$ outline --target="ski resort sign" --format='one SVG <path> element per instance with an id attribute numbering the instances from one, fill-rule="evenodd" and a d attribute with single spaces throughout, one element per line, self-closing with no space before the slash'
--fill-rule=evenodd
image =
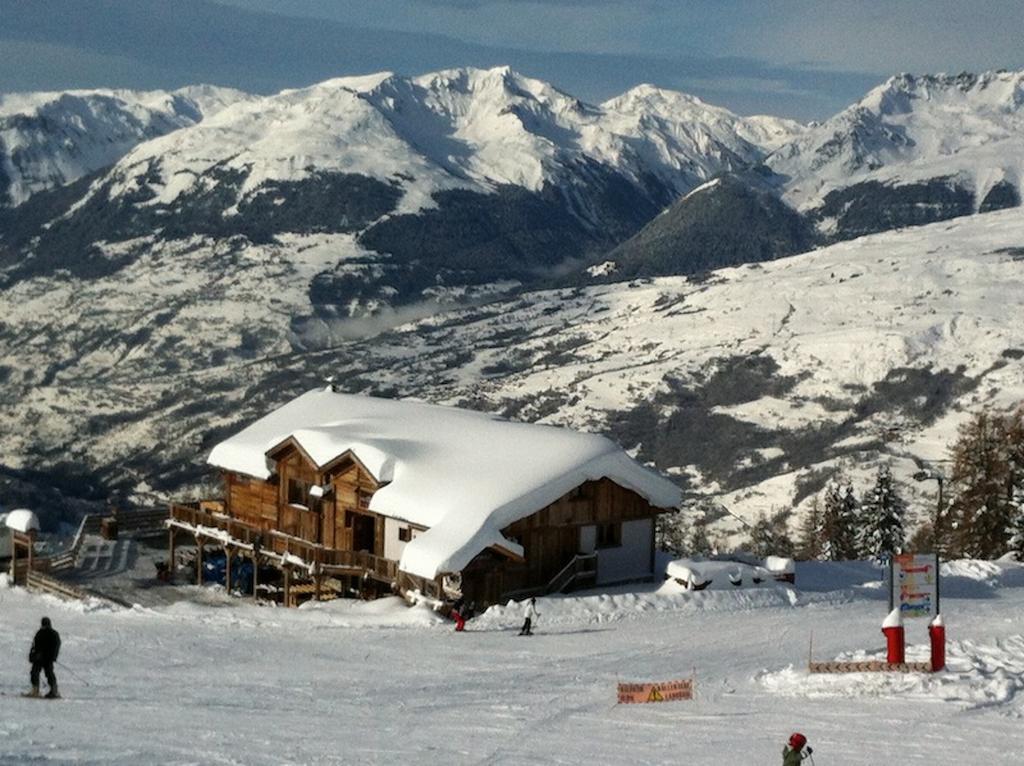
<path id="1" fill-rule="evenodd" d="M 937 555 L 900 554 L 892 557 L 890 565 L 890 609 L 898 608 L 901 616 L 906 618 L 932 617 L 939 614 L 939 561 Z"/>
<path id="2" fill-rule="evenodd" d="M 661 683 L 618 683 L 618 704 L 661 702 L 692 699 L 694 680 L 692 678 Z"/>

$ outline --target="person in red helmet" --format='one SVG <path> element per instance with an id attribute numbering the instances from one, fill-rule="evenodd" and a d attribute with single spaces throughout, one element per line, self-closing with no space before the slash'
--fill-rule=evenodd
<path id="1" fill-rule="evenodd" d="M 811 747 L 807 746 L 807 739 L 802 733 L 793 733 L 790 737 L 787 744 L 783 750 L 783 766 L 799 766 L 805 758 L 809 757 L 813 751 Z"/>

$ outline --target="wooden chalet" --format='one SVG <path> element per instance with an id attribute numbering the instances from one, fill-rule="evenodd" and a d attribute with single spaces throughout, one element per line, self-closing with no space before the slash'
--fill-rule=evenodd
<path id="1" fill-rule="evenodd" d="M 196 542 L 196 572 L 201 581 L 204 554 L 219 549 L 226 554 L 225 578 L 230 589 L 232 560 L 252 560 L 264 590 L 278 594 L 284 603 L 348 595 L 368 597 L 396 592 L 439 600 L 461 597 L 482 606 L 507 600 L 582 587 L 651 579 L 654 575 L 654 523 L 656 515 L 676 507 L 680 494 L 674 485 L 635 462 L 606 438 L 545 426 L 511 423 L 481 413 L 423 404 L 341 394 L 328 390 L 309 391 L 214 448 L 209 459 L 223 474 L 224 499 L 172 505 L 169 522 L 172 563 L 181 540 Z"/>

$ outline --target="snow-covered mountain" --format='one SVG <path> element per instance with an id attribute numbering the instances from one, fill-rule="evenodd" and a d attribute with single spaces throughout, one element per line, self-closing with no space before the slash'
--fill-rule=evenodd
<path id="1" fill-rule="evenodd" d="M 404 192 L 396 211 L 413 212 L 431 204 L 431 193 L 456 187 L 488 192 L 502 185 L 514 185 L 535 192 L 565 182 L 589 164 L 601 165 L 640 185 L 651 175 L 678 194 L 722 171 L 760 161 L 769 147 L 801 133 L 796 123 L 770 118 L 744 118 L 691 97 L 642 85 L 602 105 L 588 105 L 550 85 L 502 67 L 488 70 L 454 69 L 412 78 L 386 74 L 336 79 L 240 104 L 195 127 L 141 145 L 119 162 L 111 175 L 119 181 L 111 195 L 147 186 L 156 192 L 155 202 L 167 204 L 198 186 L 213 168 L 245 174 L 233 202 L 237 205 L 269 182 L 300 181 L 316 173 L 355 173 L 393 182 Z"/>
<path id="2" fill-rule="evenodd" d="M 112 125 L 162 126 L 156 138 L 108 140 L 98 127 L 65 144 L 39 120 L 41 159 L 17 181 L 28 199 L 0 210 L 0 413 L 13 428 L 3 441 L 0 465 L 34 487 L 51 484 L 79 497 L 102 497 L 108 490 L 173 492 L 202 476 L 201 457 L 209 441 L 336 371 L 345 388 L 476 404 L 529 420 L 550 419 L 603 430 L 686 479 L 694 491 L 744 492 L 777 476 L 788 489 L 814 453 L 835 451 L 870 418 L 936 417 L 983 389 L 972 381 L 1018 368 L 1024 341 L 1000 324 L 1020 292 L 1017 210 L 836 246 L 776 264 L 708 273 L 719 267 L 772 259 L 859 234 L 1017 204 L 1021 148 L 1011 128 L 1019 117 L 1020 75 L 992 74 L 974 78 L 896 78 L 826 125 L 807 128 L 776 118 L 738 116 L 685 95 L 643 85 L 601 105 L 586 104 L 549 85 L 504 69 L 452 70 L 412 78 L 383 74 L 330 81 L 261 98 L 208 88 L 161 94 L 89 96 L 127 104 Z M 863 334 L 865 345 L 849 352 L 860 361 L 879 349 L 893 360 L 860 378 L 832 357 L 844 373 L 810 396 L 797 383 L 818 374 L 833 341 L 841 349 Z M 748 403 L 713 392 L 749 385 L 781 400 L 743 416 L 715 409 Z M 992 159 L 1008 179 L 999 205 L 976 196 Z M 936 326 L 943 355 L 888 350 Z M 522 295 L 358 340 L 458 303 L 474 306 L 516 290 Z M 916 386 L 933 385 L 952 394 L 918 412 L 904 400 Z M 20 96 L 3 102 L 17 114 L 79 97 Z M 83 176 L 100 158 L 71 167 L 62 157 L 97 157 L 104 142 L 118 146 L 116 163 Z M 972 292 L 979 284 L 1005 304 L 997 317 Z M 619 279 L 701 272 L 701 278 L 614 283 Z M 682 435 L 716 443 L 690 460 Z M 951 161 L 971 168 L 970 181 L 948 179 Z M 760 422 L 774 408 L 794 418 L 790 425 Z M 787 339 L 803 314 L 819 323 Z M 888 247 L 909 254 L 887 266 Z M 655 446 L 642 433 L 674 434 Z M 962 343 L 965 322 L 983 327 Z M 773 305 L 779 321 L 763 319 Z"/>
<path id="3" fill-rule="evenodd" d="M 111 165 L 140 143 L 197 123 L 229 104 L 247 100 L 249 96 L 237 90 L 208 86 L 194 86 L 171 91 L 102 90 L 0 94 L 0 205 L 19 205 L 36 192 L 64 185 Z"/>
<path id="4" fill-rule="evenodd" d="M 320 250 L 320 270 L 304 277 L 315 321 L 328 324 L 392 307 L 438 302 L 538 283 L 576 261 L 593 259 L 636 232 L 676 197 L 722 172 L 747 172 L 760 164 L 771 147 L 803 130 L 794 123 L 767 117 L 744 118 L 691 97 L 642 86 L 602 105 L 586 104 L 545 83 L 498 68 L 449 70 L 412 78 L 387 74 L 342 78 L 262 98 L 240 97 L 201 121 L 136 145 L 113 166 L 84 181 L 32 199 L 0 219 L 0 281 L 9 284 L 63 270 L 85 276 L 117 271 L 158 249 L 206 247 L 212 252 L 237 249 L 241 242 L 271 244 L 296 235 L 321 234 L 334 238 Z"/>
<path id="5" fill-rule="evenodd" d="M 827 227 L 847 236 L 892 227 L 892 222 L 879 208 L 901 202 L 916 207 L 919 219 L 911 218 L 907 223 L 923 223 L 943 218 L 1019 205 L 1024 156 L 1024 72 L 925 76 L 899 75 L 880 85 L 851 107 L 778 148 L 766 163 L 785 178 L 785 199 L 801 210 L 818 210 Z"/>
<path id="6" fill-rule="evenodd" d="M 295 351 L 293 318 L 307 300 L 300 286 L 326 251 L 322 235 L 216 253 L 204 248 L 154 249 L 148 257 L 104 278 L 31 279 L 8 290 L 1 337 L 5 396 L 0 413 L 6 425 L 0 462 L 28 481 L 40 476 L 68 492 L 114 487 L 129 496 L 181 492 L 207 475 L 202 461 L 213 442 L 332 374 L 344 390 L 478 407 L 528 421 L 557 423 L 604 432 L 676 477 L 690 493 L 715 496 L 742 518 L 804 504 L 838 466 L 859 477 L 880 460 L 894 460 L 897 477 L 907 478 L 919 460 L 940 459 L 959 422 L 978 406 L 1004 406 L 1024 398 L 1024 221 L 1017 211 L 1001 211 L 901 232 L 871 236 L 782 260 L 721 270 L 697 281 L 674 277 L 532 293 L 507 301 L 435 316 L 365 339 L 315 351 Z M 201 276 L 211 261 L 231 262 L 230 274 L 211 282 Z"/>

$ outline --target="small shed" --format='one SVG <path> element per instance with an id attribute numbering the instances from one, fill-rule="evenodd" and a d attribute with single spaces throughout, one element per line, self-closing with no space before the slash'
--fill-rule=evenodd
<path id="1" fill-rule="evenodd" d="M 35 513 L 27 509 L 16 509 L 5 514 L 0 525 L 0 556 L 13 559 L 12 566 L 15 581 L 18 581 L 17 561 L 24 558 L 27 562 L 27 567 L 31 570 L 35 539 L 40 527 L 39 520 Z"/>

